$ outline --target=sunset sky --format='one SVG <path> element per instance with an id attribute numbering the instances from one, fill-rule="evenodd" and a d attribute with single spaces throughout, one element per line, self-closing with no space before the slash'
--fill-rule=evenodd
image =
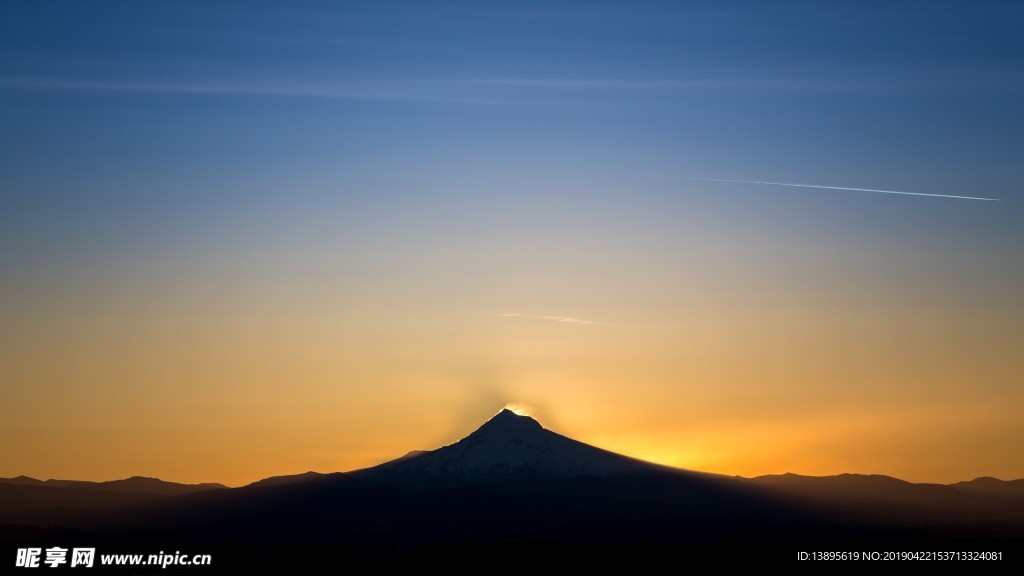
<path id="1" fill-rule="evenodd" d="M 597 446 L 670 465 L 745 476 L 772 473 L 884 473 L 915 481 L 951 482 L 982 476 L 1024 478 L 1024 17 L 1021 3 L 620 2 L 77 2 L 17 1 L 0 4 L 0 435 L 0 475 L 104 480 L 136 475 L 237 485 L 275 474 L 353 469 L 459 439 L 511 401 L 524 404 L 546 427 Z M 999 202 L 708 181 L 694 178 L 783 182 L 994 198 Z"/>

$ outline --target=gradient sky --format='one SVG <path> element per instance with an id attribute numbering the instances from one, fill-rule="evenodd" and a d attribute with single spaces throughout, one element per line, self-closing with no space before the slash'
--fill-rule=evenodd
<path id="1" fill-rule="evenodd" d="M 0 435 L 0 474 L 103 480 L 139 474 L 179 481 L 249 482 L 273 474 L 351 469 L 457 440 L 509 402 L 525 402 L 547 427 L 601 447 L 673 465 L 732 474 L 865 472 L 943 483 L 981 476 L 1024 477 L 1024 174 L 1024 10 L 1019 3 L 867 2 L 836 3 L 472 2 L 10 2 L 0 4 Z M 689 180 L 685 177 L 778 181 L 999 198 L 990 202 Z"/>

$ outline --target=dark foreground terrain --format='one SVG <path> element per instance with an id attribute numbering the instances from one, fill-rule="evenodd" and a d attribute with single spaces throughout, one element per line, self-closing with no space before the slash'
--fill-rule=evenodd
<path id="1" fill-rule="evenodd" d="M 939 558 L 945 553 L 1000 552 L 1002 561 L 942 560 L 997 568 L 1019 563 L 1024 542 L 1024 483 L 984 479 L 952 485 L 914 484 L 883 476 L 846 475 L 818 478 L 788 475 L 743 479 L 666 468 L 600 450 L 550 432 L 531 419 L 503 412 L 461 442 L 429 452 L 418 452 L 373 468 L 346 473 L 300 475 L 267 479 L 242 488 L 227 489 L 217 485 L 184 486 L 147 479 L 109 483 L 45 484 L 23 478 L 0 481 L 0 535 L 7 569 L 14 566 L 17 547 L 96 547 L 98 555 L 172 553 L 211 554 L 212 566 L 120 568 L 131 573 L 220 573 L 233 569 L 321 567 L 338 571 L 359 567 L 438 565 L 479 569 L 495 563 L 524 569 L 541 566 L 641 568 L 661 561 L 682 567 L 699 559 L 720 567 L 796 565 L 799 552 L 913 553 Z M 885 562 L 858 560 L 863 567 Z"/>

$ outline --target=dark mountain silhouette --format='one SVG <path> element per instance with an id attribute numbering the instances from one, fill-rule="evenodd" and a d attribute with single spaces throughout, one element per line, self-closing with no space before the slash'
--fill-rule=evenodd
<path id="1" fill-rule="evenodd" d="M 936 484 L 916 484 L 883 475 L 843 474 L 832 476 L 814 477 L 789 473 L 781 475 L 770 475 L 751 478 L 753 483 L 793 493 L 807 498 L 837 501 L 911 501 L 955 498 L 959 495 L 957 491 L 947 486 Z"/>
<path id="2" fill-rule="evenodd" d="M 12 478 L 0 478 L 0 484 L 68 488 L 77 488 L 87 490 L 97 490 L 132 493 L 143 493 L 170 496 L 215 489 L 224 489 L 228 487 L 218 483 L 184 484 L 165 481 L 155 478 L 136 476 L 125 479 L 99 482 L 50 479 L 45 481 L 25 476 L 19 476 Z"/>
<path id="3" fill-rule="evenodd" d="M 121 480 L 98 482 L 49 479 L 45 481 L 25 476 L 11 478 L 0 478 L 0 522 L 42 526 L 70 526 L 88 522 L 102 512 L 108 512 L 129 506 L 163 499 L 167 497 L 209 491 L 227 490 L 227 486 L 212 483 L 191 485 L 163 481 L 158 479 L 137 476 Z"/>
<path id="4" fill-rule="evenodd" d="M 7 478 L 0 478 L 0 484 L 27 485 L 32 485 L 36 486 L 40 485 L 44 485 L 48 482 L 55 482 L 53 481 L 44 481 L 22 475 L 17 477 Z"/>
<path id="5" fill-rule="evenodd" d="M 340 472 L 332 473 L 321 473 L 313 471 L 303 473 L 270 477 L 249 484 L 250 487 L 263 487 L 280 485 L 309 483 L 313 484 L 320 483 L 328 483 L 332 480 L 345 474 Z"/>
<path id="6" fill-rule="evenodd" d="M 23 512 L 31 513 L 43 509 L 68 509 L 97 510 L 110 508 L 125 504 L 163 498 L 163 496 L 151 493 L 123 492 L 66 486 L 60 487 L 0 483 L 0 513 Z"/>
<path id="7" fill-rule="evenodd" d="M 466 563 L 509 559 L 605 567 L 617 562 L 636 570 L 647 562 L 678 561 L 692 554 L 713 555 L 720 566 L 751 558 L 789 562 L 797 550 L 893 550 L 912 549 L 1009 550 L 1024 538 L 1024 499 L 1019 496 L 1020 481 L 1006 482 L 985 478 L 953 485 L 913 484 L 889 477 L 850 474 L 819 478 L 787 474 L 746 479 L 668 468 L 606 451 L 545 430 L 537 421 L 505 410 L 460 441 L 434 450 L 413 452 L 378 466 L 345 473 L 306 473 L 268 478 L 241 488 L 202 490 L 173 495 L 53 485 L 21 477 L 0 485 L 0 538 L 14 545 L 48 545 L 56 539 L 72 539 L 111 549 L 178 549 L 216 554 L 219 566 L 253 570 L 269 567 L 315 569 L 405 563 L 415 568 L 425 561 Z"/>
<path id="8" fill-rule="evenodd" d="M 820 477 L 790 474 L 755 477 L 749 481 L 755 484 L 803 501 L 812 502 L 844 517 L 857 518 L 882 518 L 905 521 L 982 521 L 1024 518 L 1024 501 L 1014 489 L 1016 485 L 993 479 L 993 483 L 961 483 L 950 485 L 923 483 L 912 483 L 884 475 L 844 474 Z"/>
<path id="9" fill-rule="evenodd" d="M 547 430 L 535 420 L 504 409 L 471 434 L 453 444 L 430 451 L 413 451 L 402 457 L 371 468 L 350 472 L 351 476 L 371 483 L 393 485 L 441 485 L 445 486 L 483 482 L 518 480 L 560 479 L 587 476 L 603 476 L 631 472 L 665 472 L 670 468 L 635 459 L 594 447 Z"/>
<path id="10" fill-rule="evenodd" d="M 1024 479 L 1005 481 L 990 477 L 979 477 L 974 480 L 955 483 L 949 486 L 966 493 L 977 494 L 983 494 L 1024 498 Z"/>

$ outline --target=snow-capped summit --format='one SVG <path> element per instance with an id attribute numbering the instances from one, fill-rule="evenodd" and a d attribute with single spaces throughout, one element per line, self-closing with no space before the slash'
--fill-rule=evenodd
<path id="1" fill-rule="evenodd" d="M 525 415 L 521 415 L 507 408 L 505 408 L 486 422 L 469 436 L 486 435 L 526 435 L 544 430 L 541 424 L 531 417 Z"/>
<path id="2" fill-rule="evenodd" d="M 435 450 L 407 456 L 354 473 L 365 478 L 386 481 L 450 480 L 461 481 L 527 478 L 565 478 L 589 475 L 602 476 L 623 472 L 659 469 L 659 466 L 600 449 L 568 438 L 546 429 L 535 419 L 504 409 L 470 435 L 455 443 Z"/>

